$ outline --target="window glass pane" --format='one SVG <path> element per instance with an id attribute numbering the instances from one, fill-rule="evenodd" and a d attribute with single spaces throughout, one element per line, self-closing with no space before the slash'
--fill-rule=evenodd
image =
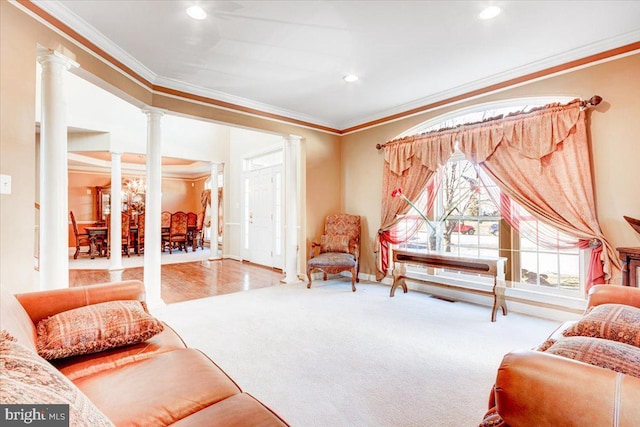
<path id="1" fill-rule="evenodd" d="M 539 252 L 538 257 L 538 272 L 537 270 L 539 285 L 543 286 L 556 287 L 558 286 L 558 279 L 559 273 L 558 258 L 555 253 L 551 253 Z"/>
<path id="2" fill-rule="evenodd" d="M 580 286 L 580 264 L 578 255 L 561 255 L 559 257 L 560 274 L 559 281 L 559 286 L 566 289 L 579 290 Z"/>

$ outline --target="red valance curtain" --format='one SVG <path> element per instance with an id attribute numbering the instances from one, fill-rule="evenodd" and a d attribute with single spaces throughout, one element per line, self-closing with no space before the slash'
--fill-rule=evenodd
<path id="1" fill-rule="evenodd" d="M 426 158 L 436 157 L 440 165 L 447 161 L 443 153 L 452 153 L 455 141 L 465 157 L 478 165 L 504 193 L 538 220 L 577 239 L 584 241 L 600 241 L 602 248 L 600 259 L 592 257 L 588 275 L 593 282 L 587 284 L 588 289 L 593 283 L 610 279 L 613 266 L 620 267 L 613 249 L 604 237 L 596 217 L 590 158 L 590 150 L 586 131 L 585 114 L 578 99 L 566 105 L 554 104 L 529 112 L 447 130 L 414 137 L 416 141 L 426 140 L 441 141 L 437 138 L 446 136 L 445 141 L 421 146 L 421 157 Z M 403 164 L 403 158 L 397 159 L 387 157 L 386 145 L 393 145 L 397 142 L 393 141 L 385 145 L 385 173 L 397 173 L 387 165 Z M 385 199 L 389 199 L 389 193 L 383 193 L 383 215 L 384 219 Z M 409 152 L 409 148 L 405 147 L 403 152 Z M 596 279 L 599 274 L 604 279 Z"/>

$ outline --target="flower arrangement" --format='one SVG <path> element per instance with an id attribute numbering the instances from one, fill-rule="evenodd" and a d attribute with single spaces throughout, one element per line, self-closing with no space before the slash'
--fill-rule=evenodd
<path id="1" fill-rule="evenodd" d="M 434 232 L 436 232 L 435 228 L 422 212 L 403 194 L 402 189 L 400 186 L 392 191 L 391 196 L 394 198 L 399 197 L 401 198 L 414 209 L 429 226 L 432 230 Z"/>

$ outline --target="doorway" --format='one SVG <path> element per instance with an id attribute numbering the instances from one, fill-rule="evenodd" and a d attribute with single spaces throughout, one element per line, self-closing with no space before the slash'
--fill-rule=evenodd
<path id="1" fill-rule="evenodd" d="M 275 268 L 282 269 L 284 264 L 283 249 L 283 167 L 282 163 L 283 151 L 279 150 L 244 160 L 243 185 L 243 259 L 259 265 Z"/>

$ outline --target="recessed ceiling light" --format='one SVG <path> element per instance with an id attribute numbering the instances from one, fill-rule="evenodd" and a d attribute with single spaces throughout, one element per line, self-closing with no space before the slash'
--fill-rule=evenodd
<path id="1" fill-rule="evenodd" d="M 500 14 L 501 10 L 499 7 L 495 6 L 491 6 L 486 8 L 477 16 L 481 19 L 486 20 L 491 19 L 495 17 Z"/>
<path id="2" fill-rule="evenodd" d="M 348 74 L 343 77 L 343 80 L 346 82 L 354 82 L 358 80 L 359 78 L 357 75 L 353 74 Z"/>
<path id="3" fill-rule="evenodd" d="M 207 14 L 201 7 L 197 6 L 192 6 L 188 8 L 187 7 L 186 13 L 192 18 L 198 20 L 202 20 L 206 18 Z"/>

